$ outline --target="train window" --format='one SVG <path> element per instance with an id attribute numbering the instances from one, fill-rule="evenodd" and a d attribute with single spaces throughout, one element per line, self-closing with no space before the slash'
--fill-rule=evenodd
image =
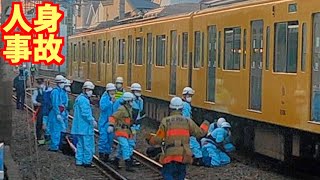
<path id="1" fill-rule="evenodd" d="M 166 36 L 164 35 L 158 35 L 156 38 L 156 66 L 165 66 L 165 62 L 166 58 L 165 56 L 166 54 Z"/>
<path id="2" fill-rule="evenodd" d="M 181 37 L 182 36 L 178 35 L 178 42 L 177 40 L 178 44 L 178 53 L 177 51 L 178 58 L 177 56 L 178 62 L 178 66 L 180 66 L 180 64 L 181 62 L 180 63 L 181 57 L 181 53 L 180 55 L 181 50 L 180 52 L 181 46 L 181 42 L 180 44 L 181 40 L 180 42 L 181 38 Z"/>
<path id="3" fill-rule="evenodd" d="M 136 49 L 135 60 L 135 64 L 138 65 L 142 65 L 143 57 L 143 38 L 139 37 L 140 38 L 136 38 Z"/>
<path id="4" fill-rule="evenodd" d="M 103 47 L 102 51 L 103 55 L 102 62 L 105 63 L 106 59 L 106 41 L 103 41 Z"/>
<path id="5" fill-rule="evenodd" d="M 301 71 L 305 71 L 306 67 L 306 61 L 307 45 L 307 28 L 306 23 L 303 23 L 302 30 L 302 41 L 303 45 L 302 43 L 301 58 Z"/>
<path id="6" fill-rule="evenodd" d="M 275 54 L 274 71 L 277 72 L 296 73 L 297 71 L 297 63 L 298 41 L 298 27 L 299 29 L 298 21 L 291 21 L 293 22 L 288 22 L 276 23 L 275 26 Z"/>
<path id="7" fill-rule="evenodd" d="M 110 62 L 110 40 L 108 40 L 107 43 L 106 56 L 108 65 Z"/>
<path id="8" fill-rule="evenodd" d="M 128 60 L 131 64 L 132 62 L 132 50 L 133 52 L 132 45 L 132 37 L 130 34 L 128 37 Z"/>
<path id="9" fill-rule="evenodd" d="M 76 50 L 77 44 L 73 44 L 73 61 L 76 61 L 77 60 L 76 55 Z"/>
<path id="10" fill-rule="evenodd" d="M 92 59 L 91 59 L 93 63 L 96 63 L 96 42 L 92 42 L 92 52 L 91 50 L 92 54 Z"/>
<path id="11" fill-rule="evenodd" d="M 91 61 L 90 57 L 91 59 L 91 55 L 90 52 L 91 54 L 90 49 L 90 41 L 87 41 L 87 49 L 86 47 L 87 53 L 87 57 L 86 57 L 88 60 L 89 63 Z"/>
<path id="12" fill-rule="evenodd" d="M 241 29 L 237 27 L 238 28 L 229 28 L 225 29 L 225 37 L 224 56 L 224 69 L 229 70 L 240 70 L 240 64 L 241 44 Z"/>
<path id="13" fill-rule="evenodd" d="M 178 52 L 177 37 L 177 31 L 171 31 L 171 50 L 170 55 L 171 55 L 170 59 L 171 63 L 169 64 L 173 65 L 177 65 L 177 56 Z"/>
<path id="14" fill-rule="evenodd" d="M 121 64 L 125 64 L 125 39 L 120 39 L 119 42 L 119 62 L 117 63 Z"/>
<path id="15" fill-rule="evenodd" d="M 98 52 L 98 56 L 97 57 L 98 63 L 100 63 L 102 58 L 102 41 L 100 38 L 98 41 L 98 50 L 97 48 Z"/>
<path id="16" fill-rule="evenodd" d="M 146 69 L 147 67 L 146 72 L 146 90 L 151 90 L 152 82 L 152 72 L 153 56 L 153 44 L 152 33 L 148 33 L 147 36 L 147 58 Z"/>
<path id="17" fill-rule="evenodd" d="M 311 118 L 313 121 L 320 122 L 320 73 L 319 69 L 320 59 L 320 13 L 318 13 L 313 15 L 313 36 L 312 59 L 312 86 L 312 96 L 311 94 L 312 102 L 312 116 Z"/>
<path id="18" fill-rule="evenodd" d="M 216 46 L 216 26 L 209 26 L 208 29 L 208 62 L 207 67 L 208 65 L 207 76 L 207 97 L 207 101 L 214 102 L 215 100 L 215 88 L 216 62 L 216 55 L 217 51 Z"/>
<path id="19" fill-rule="evenodd" d="M 188 34 L 189 33 L 186 32 L 182 33 L 182 67 L 188 67 Z"/>
<path id="20" fill-rule="evenodd" d="M 266 36 L 266 70 L 270 70 L 269 69 L 270 53 L 269 55 L 270 51 L 270 28 L 268 25 L 266 32 L 267 33 Z"/>
<path id="21" fill-rule="evenodd" d="M 219 31 L 218 40 L 218 68 L 222 67 L 221 66 L 221 31 Z"/>
<path id="22" fill-rule="evenodd" d="M 247 31 L 248 30 L 244 29 L 243 38 L 243 62 L 242 66 L 243 64 L 243 69 L 246 69 L 246 59 L 247 61 L 246 56 L 247 58 L 246 53 L 247 53 L 246 49 L 247 35 Z"/>
<path id="23" fill-rule="evenodd" d="M 194 43 L 194 68 L 200 68 L 201 64 L 200 58 L 201 52 L 201 33 L 200 31 L 196 31 L 194 34 L 195 38 Z"/>
<path id="24" fill-rule="evenodd" d="M 82 52 L 82 57 L 81 60 L 82 58 L 82 62 L 86 62 L 86 44 L 84 43 L 82 43 L 82 49 L 81 54 Z"/>

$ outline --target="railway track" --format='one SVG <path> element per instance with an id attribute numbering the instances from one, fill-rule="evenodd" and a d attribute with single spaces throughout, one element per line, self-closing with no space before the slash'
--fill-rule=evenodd
<path id="1" fill-rule="evenodd" d="M 102 161 L 98 156 L 94 155 L 93 158 L 93 162 L 96 168 L 101 174 L 109 179 L 120 179 L 118 180 L 137 179 L 142 178 L 145 180 L 158 180 L 163 179 L 161 175 L 161 171 L 162 165 L 155 161 L 149 158 L 143 154 L 135 150 L 133 156 L 135 160 L 140 161 L 141 165 L 134 168 L 135 169 L 135 173 L 125 171 L 125 168 L 117 169 L 110 163 L 108 161 L 107 163 Z M 33 108 L 24 103 L 24 107 L 28 110 L 33 113 L 36 112 L 32 109 Z M 94 129 L 95 135 L 97 138 L 99 135 L 99 131 L 98 129 Z M 69 121 L 73 120 L 73 116 L 69 114 Z M 95 179 L 100 179 L 96 174 L 94 178 Z M 27 96 L 31 97 L 31 94 L 27 92 Z M 16 100 L 16 96 L 12 95 L 13 99 Z M 118 143 L 115 139 L 114 142 L 116 146 Z M 71 94 L 69 95 L 73 96 L 77 95 Z M 70 144 L 71 146 L 71 142 L 69 142 Z M 132 177 L 134 178 L 129 178 Z"/>

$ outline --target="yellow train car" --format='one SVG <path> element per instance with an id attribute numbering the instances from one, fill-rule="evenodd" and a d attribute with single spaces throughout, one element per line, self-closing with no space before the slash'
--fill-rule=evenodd
<path id="1" fill-rule="evenodd" d="M 113 27 L 97 31 L 83 33 L 69 37 L 69 76 L 80 83 L 89 78 L 99 86 L 103 87 L 109 82 L 113 82 L 117 76 L 125 77 L 125 86 L 129 87 L 133 82 L 141 83 L 146 101 L 145 108 L 149 117 L 160 120 L 164 116 L 168 114 L 167 104 L 172 96 L 181 96 L 182 89 L 186 86 L 191 86 L 196 92 L 192 104 L 197 111 L 193 114 L 195 118 L 202 119 L 204 113 L 212 113 L 212 117 L 225 116 L 231 121 L 235 128 L 238 143 L 251 148 L 255 151 L 278 159 L 285 160 L 293 156 L 302 157 L 317 157 L 320 143 L 320 76 L 319 72 L 320 50 L 320 1 L 316 0 L 305 1 L 301 0 L 250 0 L 242 2 L 218 7 L 210 8 L 196 12 L 142 21 Z"/>

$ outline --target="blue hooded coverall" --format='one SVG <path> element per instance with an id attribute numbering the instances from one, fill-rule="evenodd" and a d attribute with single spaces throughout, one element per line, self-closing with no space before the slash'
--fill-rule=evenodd
<path id="1" fill-rule="evenodd" d="M 114 133 L 108 133 L 107 130 L 109 126 L 109 117 L 114 113 L 113 108 L 114 103 L 112 101 L 110 96 L 106 91 L 101 98 L 100 103 L 100 115 L 98 123 L 99 132 L 100 134 L 99 139 L 98 150 L 99 148 L 99 153 L 108 154 L 110 154 L 112 150 L 113 139 L 114 137 Z"/>
<path id="2" fill-rule="evenodd" d="M 60 138 L 61 132 L 66 132 L 66 128 L 65 121 L 63 120 L 58 120 L 57 117 L 59 115 L 63 116 L 66 110 L 66 106 L 64 98 L 65 98 L 65 91 L 59 87 L 55 87 L 52 91 L 50 95 L 52 107 L 52 109 L 50 110 L 48 122 L 50 130 L 51 139 L 50 150 L 58 150 L 60 141 Z"/>
<path id="3" fill-rule="evenodd" d="M 135 147 L 136 143 L 136 133 L 138 130 L 139 132 L 141 128 L 140 126 L 140 122 L 137 121 L 139 121 L 141 117 L 140 114 L 143 110 L 143 99 L 140 97 L 136 97 L 133 102 L 132 110 L 133 109 L 134 109 L 138 110 L 138 114 L 136 119 L 135 120 L 136 124 L 133 124 L 131 128 L 132 132 L 133 132 L 134 136 L 133 138 L 129 140 L 130 150 L 131 157 L 133 155 L 133 151 Z"/>
<path id="4" fill-rule="evenodd" d="M 65 131 L 67 131 L 68 127 L 68 119 L 69 111 L 68 113 L 69 106 L 68 108 L 69 102 L 68 104 L 69 100 L 68 93 L 67 91 L 63 89 L 62 98 L 63 103 L 65 106 L 65 110 L 62 114 L 62 116 L 64 120 L 65 127 Z"/>
<path id="5" fill-rule="evenodd" d="M 190 136 L 190 141 L 189 139 L 190 147 L 190 148 L 195 158 L 202 158 L 202 155 L 200 143 L 197 141 L 196 137 L 192 136 Z M 192 113 L 191 109 L 191 105 L 188 102 L 184 101 L 183 104 L 182 115 L 187 118 L 191 118 Z"/>
<path id="6" fill-rule="evenodd" d="M 210 166 L 211 167 L 216 166 L 220 166 L 225 165 L 231 162 L 230 158 L 226 152 L 232 152 L 235 149 L 232 143 L 227 140 L 230 139 L 230 138 L 227 130 L 223 128 L 216 128 L 211 134 L 212 138 L 204 138 L 201 141 L 202 145 L 203 161 L 206 166 Z M 225 153 L 214 144 L 218 143 L 222 143 L 225 150 L 226 151 Z M 215 143 L 213 142 L 213 140 L 211 139 L 215 139 Z"/>
<path id="7" fill-rule="evenodd" d="M 315 91 L 317 92 L 314 92 L 314 95 L 312 105 L 312 120 L 319 122 L 320 120 L 320 93 L 319 91 Z"/>
<path id="8" fill-rule="evenodd" d="M 24 76 L 23 71 L 24 70 L 19 70 L 19 76 L 15 77 L 14 81 L 13 86 L 16 90 L 16 98 L 17 96 L 16 107 L 18 109 L 23 109 L 25 100 L 25 85 L 27 78 Z"/>
<path id="9" fill-rule="evenodd" d="M 76 135 L 77 139 L 77 148 L 75 156 L 77 165 L 91 164 L 94 152 L 95 152 L 94 131 L 94 122 L 95 120 L 92 114 L 92 110 L 91 108 L 90 101 L 87 95 L 86 95 L 82 93 L 76 98 L 74 106 L 74 117 L 72 125 L 71 134 Z"/>

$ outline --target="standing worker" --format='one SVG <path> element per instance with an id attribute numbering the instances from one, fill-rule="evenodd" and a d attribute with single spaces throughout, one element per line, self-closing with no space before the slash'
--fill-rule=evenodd
<path id="1" fill-rule="evenodd" d="M 31 86 L 33 86 L 35 78 L 35 75 L 37 70 L 34 64 L 32 64 L 30 68 L 30 72 L 31 76 L 30 79 L 31 77 Z"/>
<path id="2" fill-rule="evenodd" d="M 191 135 L 199 138 L 205 136 L 208 130 L 209 122 L 205 120 L 200 127 L 200 128 L 195 124 L 193 120 L 185 118 L 186 117 L 182 116 L 183 103 L 182 99 L 178 97 L 175 97 L 171 99 L 169 107 L 171 111 L 169 116 L 162 119 L 159 129 L 155 136 L 150 136 L 146 138 L 147 142 L 153 145 L 162 145 L 163 152 L 160 158 L 160 163 L 163 164 L 162 173 L 165 180 L 171 180 L 175 179 L 182 180 L 186 177 L 186 164 L 191 164 L 193 160 L 192 157 L 192 153 L 189 147 L 189 138 Z"/>
<path id="3" fill-rule="evenodd" d="M 106 86 L 106 90 L 102 96 L 101 100 L 100 101 L 100 108 L 101 112 L 100 113 L 100 117 L 98 122 L 99 134 L 100 132 L 99 141 L 99 146 L 98 144 L 99 152 L 99 156 L 104 162 L 108 161 L 110 155 L 112 150 L 113 140 L 114 134 L 112 133 L 108 133 L 107 130 L 109 126 L 109 117 L 114 113 L 113 106 L 116 99 L 115 98 L 116 88 L 114 84 L 109 82 Z"/>
<path id="4" fill-rule="evenodd" d="M 79 166 L 89 167 L 93 167 L 92 163 L 92 159 L 95 151 L 94 132 L 94 127 L 96 127 L 97 123 L 94 118 L 92 113 L 92 109 L 90 103 L 90 98 L 93 94 L 94 87 L 95 87 L 93 83 L 87 80 L 82 87 L 83 91 L 80 95 L 76 98 L 74 108 L 74 117 L 72 125 L 71 134 L 76 135 L 77 137 L 77 148 L 75 156 L 76 160 L 76 165 Z"/>
<path id="5" fill-rule="evenodd" d="M 43 138 L 42 140 L 43 134 L 43 109 L 42 107 L 44 96 L 46 89 L 45 83 L 43 78 L 38 78 L 36 79 L 38 87 L 37 88 L 34 92 L 33 90 L 32 100 L 34 107 L 37 113 L 36 126 L 36 133 L 37 141 L 39 145 L 43 145 L 45 142 Z"/>
<path id="6" fill-rule="evenodd" d="M 16 77 L 15 77 L 13 85 L 14 91 L 16 91 L 16 95 L 17 99 L 16 104 L 16 109 L 20 109 L 22 110 L 24 109 L 25 95 L 25 90 L 27 82 L 26 82 L 27 80 L 25 76 L 24 75 L 24 70 L 22 69 L 19 70 L 19 75 Z"/>
<path id="7" fill-rule="evenodd" d="M 123 88 L 123 81 L 124 83 L 123 77 L 117 77 L 115 82 L 116 90 L 115 98 L 118 99 L 124 94 L 125 90 Z"/>
<path id="8" fill-rule="evenodd" d="M 65 79 L 65 85 L 63 91 L 64 89 L 63 98 L 63 104 L 65 105 L 66 109 L 63 113 L 64 122 L 66 130 L 68 129 L 68 118 L 70 110 L 74 107 L 73 106 L 70 99 L 69 98 L 69 93 L 71 93 L 71 81 L 67 79 Z"/>
<path id="9" fill-rule="evenodd" d="M 123 98 L 123 103 L 117 111 L 109 118 L 109 122 L 108 133 L 113 133 L 111 132 L 115 131 L 115 135 L 117 139 L 119 142 L 118 150 L 118 154 L 113 163 L 115 164 L 117 168 L 119 168 L 119 164 L 120 158 L 121 156 L 125 162 L 127 172 L 128 171 L 134 171 L 132 168 L 133 162 L 131 158 L 131 154 L 132 154 L 131 150 L 133 150 L 130 146 L 131 141 L 133 137 L 133 135 L 131 129 L 132 124 L 134 123 L 132 117 L 132 109 L 134 96 L 133 94 L 129 92 L 125 92 L 123 95 L 122 100 Z"/>
<path id="10" fill-rule="evenodd" d="M 58 85 L 52 91 L 50 95 L 51 105 L 52 107 L 49 114 L 49 120 L 51 140 L 50 146 L 49 150 L 54 152 L 58 151 L 60 140 L 61 131 L 62 132 L 66 131 L 66 127 L 63 116 L 66 110 L 65 101 L 64 103 L 63 99 L 65 96 L 64 88 L 65 84 L 65 78 L 61 75 L 57 75 L 55 78 L 55 83 Z"/>

